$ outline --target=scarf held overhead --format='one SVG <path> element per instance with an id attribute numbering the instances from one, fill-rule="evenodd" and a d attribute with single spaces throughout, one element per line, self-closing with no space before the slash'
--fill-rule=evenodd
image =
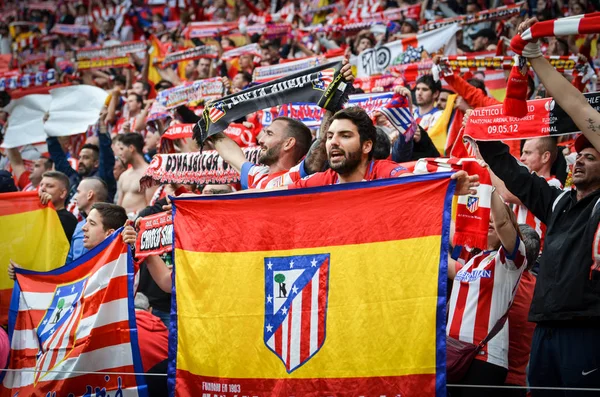
<path id="1" fill-rule="evenodd" d="M 474 109 L 467 122 L 464 134 L 476 140 L 496 140 L 527 139 L 541 137 L 563 135 L 580 131 L 573 121 L 559 105 L 551 98 L 546 98 L 527 101 L 528 114 L 522 118 L 511 117 L 504 113 L 503 105 L 498 105 Z M 600 111 L 600 92 L 584 94 L 589 103 L 596 111 Z"/>
<path id="2" fill-rule="evenodd" d="M 334 111 L 340 109 L 347 98 L 347 92 L 352 85 L 346 83 L 340 71 L 342 62 L 322 65 L 268 82 L 225 97 L 217 101 L 209 103 L 204 109 L 202 118 L 194 128 L 194 137 L 201 148 L 205 139 L 226 129 L 231 122 L 258 110 L 293 102 L 302 102 L 317 103 L 320 107 Z"/>

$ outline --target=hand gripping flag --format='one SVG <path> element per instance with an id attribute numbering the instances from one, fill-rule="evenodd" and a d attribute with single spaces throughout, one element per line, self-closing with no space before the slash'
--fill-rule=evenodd
<path id="1" fill-rule="evenodd" d="M 230 123 L 250 113 L 267 108 L 293 102 L 306 102 L 315 103 L 325 109 L 334 111 L 340 109 L 347 98 L 347 93 L 352 85 L 346 83 L 340 71 L 342 62 L 330 63 L 305 70 L 227 96 L 221 99 L 208 104 L 204 110 L 202 118 L 194 128 L 194 137 L 201 148 L 205 139 L 210 136 L 225 130 Z"/>
<path id="2" fill-rule="evenodd" d="M 0 242 L 0 263 L 2 263 L 2 269 L 6 269 L 10 259 L 27 269 L 42 271 L 46 271 L 62 266 L 65 262 L 69 248 L 69 242 L 64 232 L 55 209 L 52 205 L 46 206 L 41 206 L 37 192 L 0 193 L 0 224 L 5 233 Z M 9 279 L 6 270 L 1 270 L 0 275 L 0 325 L 7 325 L 10 299 L 12 293 L 13 281 Z"/>
<path id="3" fill-rule="evenodd" d="M 169 381 L 177 397 L 212 395 L 231 397 L 244 395 L 261 397 L 274 396 L 445 396 L 445 306 L 448 236 L 454 185 L 449 172 L 291 191 L 215 197 L 174 198 L 174 233 L 175 271 L 173 293 L 177 304 L 173 304 Z"/>
<path id="4" fill-rule="evenodd" d="M 9 368 L 19 372 L 7 372 L 2 385 L 11 391 L 11 396 L 104 396 L 147 396 L 144 377 L 132 374 L 143 372 L 138 345 L 134 306 L 134 269 L 127 245 L 123 244 L 119 229 L 101 244 L 70 264 L 49 272 L 37 272 L 16 268 L 17 279 L 13 291 L 9 322 L 9 334 L 11 341 Z"/>

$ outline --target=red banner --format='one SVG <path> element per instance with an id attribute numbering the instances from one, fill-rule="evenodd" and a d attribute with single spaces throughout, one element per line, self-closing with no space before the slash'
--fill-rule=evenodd
<path id="1" fill-rule="evenodd" d="M 137 260 L 144 259 L 151 255 L 160 255 L 172 251 L 172 234 L 173 229 L 172 222 L 172 216 L 171 212 L 164 212 L 162 213 L 154 214 L 140 219 L 138 235 L 135 246 L 136 251 L 135 256 Z"/>

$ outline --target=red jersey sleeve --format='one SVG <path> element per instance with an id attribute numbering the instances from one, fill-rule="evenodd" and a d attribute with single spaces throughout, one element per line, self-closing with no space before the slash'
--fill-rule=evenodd
<path id="1" fill-rule="evenodd" d="M 305 178 L 299 180 L 289 185 L 288 184 L 288 189 L 293 189 L 313 187 L 330 185 L 335 184 L 337 174 L 331 170 L 328 170 L 324 172 L 319 172 L 311 175 Z"/>
<path id="2" fill-rule="evenodd" d="M 29 175 L 30 177 L 30 172 L 28 171 L 24 171 L 19 178 L 17 182 L 17 186 L 21 191 L 23 190 L 31 183 L 30 180 Z"/>
<path id="3" fill-rule="evenodd" d="M 479 107 L 484 107 L 496 105 L 502 103 L 495 99 L 486 95 L 479 89 L 471 85 L 461 77 L 457 75 L 452 75 L 443 77 L 450 86 L 458 95 L 462 96 L 469 105 L 474 108 Z"/>

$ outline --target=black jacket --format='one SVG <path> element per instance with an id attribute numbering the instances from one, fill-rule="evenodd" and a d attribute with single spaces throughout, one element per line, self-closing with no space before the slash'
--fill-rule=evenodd
<path id="1" fill-rule="evenodd" d="M 600 198 L 600 189 L 578 201 L 574 190 L 562 195 L 563 191 L 548 185 L 544 178 L 530 173 L 526 167 L 520 166 L 510 154 L 507 146 L 499 142 L 478 142 L 480 153 L 493 171 L 506 185 L 509 191 L 519 198 L 524 205 L 547 226 L 543 252 L 540 259 L 540 268 L 529 315 L 529 322 L 557 322 L 569 320 L 572 325 L 597 325 L 600 321 L 600 279 L 590 277 L 593 241 L 600 219 L 600 205 L 593 209 Z"/>

